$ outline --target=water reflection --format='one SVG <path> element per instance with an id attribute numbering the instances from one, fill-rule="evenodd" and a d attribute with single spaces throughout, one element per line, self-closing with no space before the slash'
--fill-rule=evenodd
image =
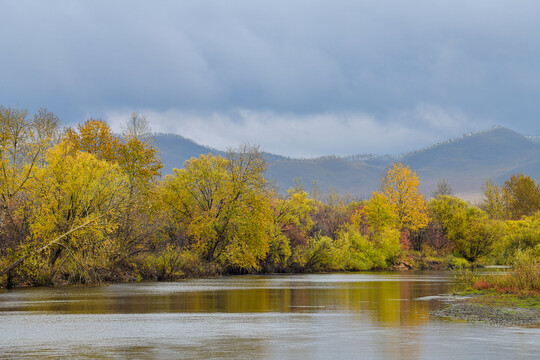
<path id="1" fill-rule="evenodd" d="M 107 314 L 119 313 L 130 314 L 153 313 L 253 313 L 266 312 L 293 313 L 335 311 L 357 312 L 368 311 L 375 321 L 383 325 L 420 325 L 428 319 L 427 315 L 433 303 L 411 301 L 418 297 L 444 293 L 448 286 L 448 276 L 427 278 L 430 274 L 388 274 L 347 274 L 227 277 L 170 283 L 152 283 L 124 284 L 93 288 L 26 289 L 0 295 L 0 312 L 15 311 L 79 314 Z"/>
<path id="2" fill-rule="evenodd" d="M 34 357 L 38 358 L 69 357 L 101 358 L 105 357 L 138 358 L 386 358 L 479 358 L 488 353 L 498 357 L 519 355 L 523 358 L 540 351 L 538 329 L 493 329 L 485 325 L 454 322 L 430 317 L 429 312 L 442 304 L 432 301 L 417 301 L 418 298 L 446 293 L 452 280 L 451 274 L 443 272 L 422 272 L 386 273 L 373 273 L 260 276 L 245 276 L 187 280 L 175 283 L 154 283 L 122 284 L 96 288 L 28 289 L 0 293 L 0 346 L 6 357 Z"/>

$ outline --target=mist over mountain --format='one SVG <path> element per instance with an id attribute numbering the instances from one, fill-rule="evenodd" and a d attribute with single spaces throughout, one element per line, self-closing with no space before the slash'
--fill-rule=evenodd
<path id="1" fill-rule="evenodd" d="M 325 193 L 332 188 L 339 192 L 362 198 L 369 197 L 372 192 L 378 189 L 381 177 L 388 165 L 395 161 L 399 161 L 409 165 L 420 176 L 420 190 L 429 196 L 440 180 L 444 179 L 451 184 L 455 193 L 465 197 L 474 198 L 480 194 L 482 186 L 489 177 L 500 184 L 514 173 L 520 172 L 535 178 L 540 178 L 540 142 L 535 137 L 526 137 L 506 128 L 498 127 L 487 131 L 468 135 L 396 157 L 373 155 L 356 155 L 345 157 L 330 156 L 312 159 L 297 159 L 266 153 L 264 155 L 269 164 L 267 175 L 283 193 L 298 181 L 309 191 L 315 182 L 318 189 Z M 224 152 L 202 145 L 179 135 L 165 134 L 155 134 L 155 144 L 160 150 L 165 174 L 172 173 L 172 168 L 181 168 L 186 160 L 206 154 L 224 155 Z"/>

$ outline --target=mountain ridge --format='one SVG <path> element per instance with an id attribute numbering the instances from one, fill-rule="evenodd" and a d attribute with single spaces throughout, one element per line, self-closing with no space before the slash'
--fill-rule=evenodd
<path id="1" fill-rule="evenodd" d="M 359 154 L 341 157 L 332 155 L 308 159 L 297 159 L 269 153 L 262 153 L 268 163 L 267 177 L 274 182 L 279 191 L 284 192 L 299 181 L 308 189 L 316 182 L 318 189 L 325 192 L 332 188 L 341 193 L 348 193 L 357 197 L 369 197 L 372 192 L 378 189 L 381 177 L 388 166 L 393 162 L 398 161 L 409 165 L 420 176 L 420 190 L 428 195 L 435 189 L 438 182 L 444 179 L 451 184 L 457 194 L 480 195 L 482 186 L 489 177 L 499 184 L 516 172 L 522 172 L 534 178 L 540 178 L 540 142 L 503 127 L 496 127 L 485 131 L 469 134 L 422 149 L 396 156 L 369 154 Z M 225 155 L 222 151 L 198 144 L 192 140 L 176 134 L 154 134 L 155 144 L 160 151 L 164 165 L 164 174 L 172 173 L 172 169 L 182 167 L 185 161 L 203 154 Z"/>

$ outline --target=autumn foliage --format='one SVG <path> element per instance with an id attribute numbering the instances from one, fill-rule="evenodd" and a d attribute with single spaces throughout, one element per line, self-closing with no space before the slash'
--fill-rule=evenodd
<path id="1" fill-rule="evenodd" d="M 326 195 L 310 192 L 298 185 L 281 194 L 265 176 L 267 165 L 258 147 L 244 146 L 229 150 L 224 157 L 210 154 L 191 159 L 167 176 L 161 174 L 162 165 L 145 117 L 135 113 L 127 121 L 121 134 L 115 134 L 104 120 L 90 119 L 75 127 L 62 131 L 57 117 L 43 109 L 30 118 L 25 110 L 0 106 L 0 279 L 4 286 L 45 285 L 71 283 L 92 283 L 148 279 L 169 280 L 185 276 L 250 273 L 321 271 L 353 271 L 393 268 L 421 268 L 430 263 L 460 264 L 481 261 L 504 263 L 518 254 L 540 255 L 540 189 L 533 179 L 521 174 L 514 175 L 503 185 L 485 184 L 486 199 L 481 209 L 450 195 L 449 183 L 428 202 L 419 191 L 419 178 L 410 167 L 399 163 L 392 164 L 381 179 L 381 187 L 367 199 L 356 199 L 331 191 Z"/>

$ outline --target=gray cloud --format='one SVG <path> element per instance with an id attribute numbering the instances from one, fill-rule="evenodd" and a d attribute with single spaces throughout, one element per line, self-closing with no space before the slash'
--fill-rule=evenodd
<path id="1" fill-rule="evenodd" d="M 136 110 L 162 114 L 217 114 L 227 118 L 239 108 L 254 114 L 274 114 L 260 121 L 266 124 L 276 121 L 286 131 L 286 120 L 292 128 L 315 117 L 337 119 L 349 114 L 372 119 L 374 135 L 381 128 L 409 129 L 437 140 L 438 132 L 424 132 L 417 113 L 423 104 L 474 120 L 473 124 L 448 125 L 452 134 L 457 131 L 467 132 L 484 123 L 505 125 L 526 134 L 540 134 L 540 108 L 536 105 L 540 86 L 540 24 L 537 20 L 540 4 L 536 1 L 472 1 L 328 1 L 308 0 L 287 2 L 265 1 L 198 1 L 47 1 L 4 1 L 0 6 L 0 99 L 3 104 L 28 106 L 32 109 L 44 106 L 57 113 L 67 122 L 78 122 L 90 116 L 99 117 Z M 395 140 L 384 152 L 400 151 Z M 445 117 L 432 115 L 434 121 L 444 121 Z M 337 144 L 331 153 L 345 151 Z M 228 139 L 233 142 L 238 139 L 231 133 Z"/>
<path id="2" fill-rule="evenodd" d="M 239 110 L 226 113 L 203 113 L 171 111 L 164 112 L 146 111 L 145 113 L 153 130 L 159 132 L 179 133 L 202 144 L 211 145 L 221 150 L 244 143 L 259 144 L 264 151 L 296 157 L 314 157 L 326 155 L 345 155 L 365 153 L 400 153 L 418 149 L 449 138 L 460 136 L 469 131 L 484 129 L 490 124 L 480 121 L 473 121 L 458 111 L 444 109 L 434 106 L 424 104 L 408 111 L 394 113 L 392 117 L 383 121 L 371 115 L 349 112 L 297 115 L 289 113 L 259 112 L 248 110 Z M 119 131 L 131 114 L 124 112 L 111 112 L 105 116 L 115 130 Z M 403 118 L 410 119 L 406 123 Z"/>

